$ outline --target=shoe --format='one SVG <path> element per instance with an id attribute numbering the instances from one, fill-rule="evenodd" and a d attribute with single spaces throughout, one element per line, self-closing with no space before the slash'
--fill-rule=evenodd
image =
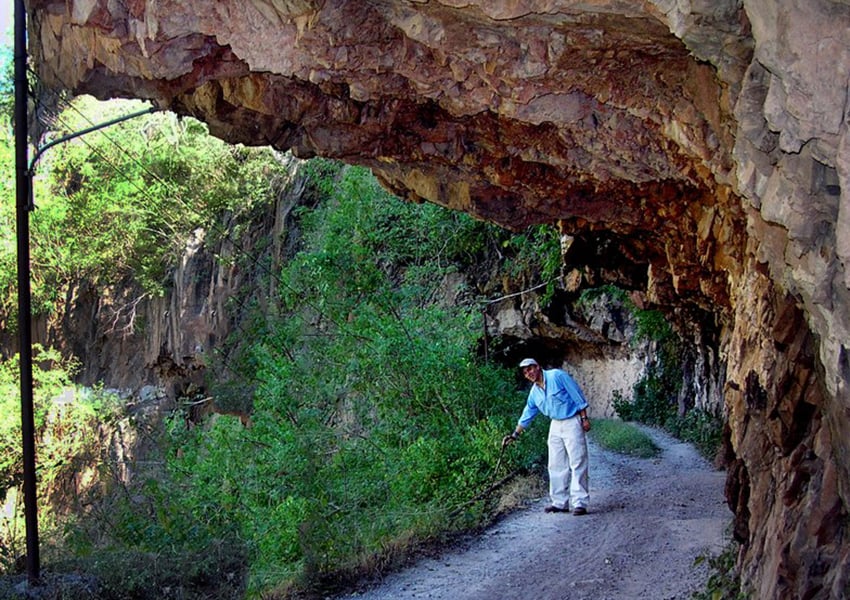
<path id="1" fill-rule="evenodd" d="M 580 516 L 585 515 L 587 514 L 587 510 L 585 507 L 579 506 L 580 507 L 576 507 L 573 511 L 573 515 L 576 516 Z"/>
<path id="2" fill-rule="evenodd" d="M 552 505 L 545 507 L 544 512 L 549 513 L 569 513 L 569 508 L 565 506 L 563 508 Z"/>

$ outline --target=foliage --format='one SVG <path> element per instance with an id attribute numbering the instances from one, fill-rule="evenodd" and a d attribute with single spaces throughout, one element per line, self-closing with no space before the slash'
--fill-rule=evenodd
<path id="1" fill-rule="evenodd" d="M 704 457 L 711 459 L 715 457 L 722 443 L 723 427 L 722 417 L 703 409 L 692 409 L 682 416 L 677 416 L 677 418 L 668 424 L 668 429 L 678 438 L 693 444 Z"/>
<path id="2" fill-rule="evenodd" d="M 678 414 L 675 399 L 680 383 L 655 364 L 649 368 L 647 375 L 634 385 L 632 398 L 625 398 L 619 390 L 614 392 L 612 406 L 619 417 L 627 421 L 633 421 L 661 427 L 679 439 L 693 444 L 704 457 L 713 459 L 722 441 L 722 418 L 703 409 L 691 409 L 683 415 Z"/>
<path id="3" fill-rule="evenodd" d="M 741 585 L 736 563 L 736 559 L 738 552 L 738 543 L 731 542 L 720 554 L 712 556 L 708 555 L 700 555 L 695 561 L 695 566 L 708 562 L 710 573 L 705 589 L 697 591 L 691 596 L 691 600 L 746 600 L 750 597 L 741 590 Z"/>
<path id="4" fill-rule="evenodd" d="M 648 366 L 642 379 L 635 383 L 630 398 L 625 398 L 619 390 L 615 392 L 612 404 L 618 416 L 627 421 L 634 421 L 665 428 L 669 427 L 677 418 L 677 398 L 682 385 L 680 341 L 661 312 L 653 310 L 645 310 L 637 309 L 628 297 L 622 291 L 607 285 L 594 293 L 604 293 L 619 300 L 635 318 L 636 330 L 632 340 L 633 344 L 640 341 L 652 343 L 654 348 L 654 359 Z M 585 301 L 593 295 L 589 294 L 584 297 Z"/>
<path id="5" fill-rule="evenodd" d="M 198 552 L 187 553 L 184 547 L 166 548 L 159 552 L 143 552 L 116 545 L 96 549 L 88 555 L 64 559 L 50 564 L 50 570 L 45 572 L 44 592 L 39 598 L 63 600 L 126 600 L 130 599 L 183 600 L 234 600 L 244 597 L 244 581 L 240 575 L 244 558 L 237 548 L 227 543 L 207 546 Z M 58 570 L 64 573 L 80 573 L 85 575 L 69 576 L 51 584 L 50 575 Z M 53 590 L 56 596 L 48 595 Z"/>
<path id="6" fill-rule="evenodd" d="M 670 344 L 675 337 L 669 321 L 662 311 L 642 309 L 634 311 L 636 322 L 636 330 L 632 342 L 634 344 L 644 340 Z"/>
<path id="7" fill-rule="evenodd" d="M 642 342 L 654 344 L 656 349 L 654 361 L 649 365 L 645 374 L 634 386 L 630 397 L 625 397 L 619 389 L 614 392 L 612 404 L 618 416 L 627 421 L 635 421 L 655 426 L 666 427 L 677 418 L 677 396 L 682 384 L 679 354 L 679 340 L 661 311 L 638 309 L 623 290 L 612 285 L 608 285 L 583 291 L 577 303 L 578 307 L 585 307 L 601 297 L 624 307 L 635 321 L 635 333 L 631 340 L 632 345 Z"/>
<path id="8" fill-rule="evenodd" d="M 33 186 L 36 209 L 31 216 L 32 289 L 34 314 L 49 314 L 64 298 L 63 290 L 71 283 L 87 280 L 97 286 L 131 277 L 147 294 L 159 295 L 164 291 L 168 266 L 174 264 L 192 231 L 251 211 L 267 202 L 284 169 L 271 150 L 231 146 L 209 135 L 205 125 L 192 119 L 179 119 L 173 114 L 158 113 L 129 120 L 52 147 L 40 158 Z M 145 108 L 140 102 L 97 103 L 88 97 L 77 98 L 59 117 L 54 138 Z M 12 320 L 16 308 L 11 301 L 15 270 L 12 211 L 13 180 L 3 181 L 4 208 L 0 216 L 4 226 L 0 246 L 0 319 Z M 10 136 L 0 143 L 0 162 L 12 167 L 12 141 Z"/>
<path id="9" fill-rule="evenodd" d="M 118 474 L 119 464 L 105 469 L 101 479 L 108 482 L 115 492 L 92 501 L 88 514 L 67 524 L 64 541 L 65 551 L 59 552 L 50 567 L 58 570 L 86 573 L 96 578 L 99 587 L 98 598 L 105 600 L 128 598 L 239 598 L 244 590 L 244 575 L 247 552 L 240 530 L 239 515 L 226 504 L 221 504 L 221 495 L 201 497 L 186 493 L 198 480 L 211 487 L 238 490 L 239 483 L 230 472 L 227 481 L 217 481 L 221 473 L 214 462 L 200 461 L 190 445 L 186 447 L 190 455 L 184 458 L 168 456 L 166 472 L 142 465 L 136 467 L 136 483 L 124 481 Z M 221 436 L 201 441 L 204 436 L 200 429 L 189 434 L 182 420 L 173 419 L 167 424 L 166 438 L 184 439 L 187 434 L 198 439 L 198 453 L 220 440 Z M 216 448 L 216 458 L 225 458 L 228 466 L 240 459 L 231 443 L 222 448 Z M 204 469 L 196 473 L 184 469 L 196 463 Z"/>
<path id="10" fill-rule="evenodd" d="M 593 424 L 590 434 L 601 446 L 619 453 L 642 458 L 650 458 L 658 455 L 660 450 L 648 435 L 632 424 L 612 419 L 596 419 Z"/>
<path id="11" fill-rule="evenodd" d="M 541 305 L 546 305 L 551 301 L 555 290 L 556 281 L 560 273 L 562 265 L 561 243 L 558 231 L 554 226 L 548 225 L 531 226 L 523 233 L 512 235 L 503 235 L 502 247 L 510 255 L 508 263 L 508 274 L 514 277 L 518 277 L 526 273 L 534 273 L 545 286 L 540 298 Z"/>
<path id="12" fill-rule="evenodd" d="M 618 389 L 613 394 L 612 405 L 617 415 L 625 421 L 633 421 L 663 428 L 678 438 L 694 444 L 704 457 L 713 458 L 721 442 L 722 430 L 722 420 L 718 416 L 701 409 L 691 409 L 681 416 L 678 412 L 677 398 L 682 385 L 681 364 L 681 343 L 661 311 L 638 309 L 624 291 L 611 284 L 583 292 L 578 302 L 578 307 L 587 306 L 599 298 L 603 297 L 624 307 L 634 319 L 636 331 L 630 343 L 649 342 L 655 346 L 654 360 L 648 367 L 643 377 L 634 385 L 631 395 L 627 397 Z"/>
<path id="13" fill-rule="evenodd" d="M 11 133 L 14 111 L 14 59 L 12 47 L 2 46 L 0 49 L 0 129 L 4 135 Z"/>
<path id="14" fill-rule="evenodd" d="M 260 473 L 273 468 L 275 475 L 257 476 L 258 482 L 272 478 L 276 488 L 258 495 L 278 518 L 247 535 L 254 540 L 251 589 L 262 589 L 288 579 L 307 587 L 330 573 L 352 568 L 357 561 L 368 561 L 399 537 L 425 539 L 453 526 L 448 512 L 480 491 L 495 465 L 500 435 L 510 427 L 506 417 L 518 403 L 506 373 L 474 361 L 472 351 L 479 335 L 472 310 L 441 308 L 432 299 L 444 276 L 472 257 L 482 242 L 481 224 L 430 205 L 401 204 L 387 194 L 364 169 L 348 168 L 337 174 L 334 196 L 325 204 L 302 216 L 305 249 L 284 268 L 282 303 L 289 311 L 280 322 L 270 323 L 269 336 L 253 347 L 259 385 L 254 411 L 255 425 L 251 433 L 262 438 L 264 446 L 254 468 Z"/>
<path id="15" fill-rule="evenodd" d="M 120 408 L 114 397 L 101 390 L 80 391 L 70 382 L 76 367 L 75 362 L 62 359 L 57 351 L 36 346 L 34 350 L 33 389 L 34 428 L 37 439 L 35 460 L 38 467 L 38 485 L 40 498 L 47 500 L 59 493 L 68 480 L 74 480 L 80 465 L 91 463 L 92 444 L 98 443 L 98 428 L 113 421 Z M 2 530 L 0 534 L 0 567 L 5 571 L 12 568 L 17 557 L 22 554 L 24 528 L 21 506 L 23 474 L 20 390 L 18 356 L 0 363 L 0 451 L 0 489 L 15 509 L 15 513 L 2 519 Z M 48 511 L 42 511 L 45 515 L 44 524 L 49 527 L 53 522 Z"/>
<path id="16" fill-rule="evenodd" d="M 125 486 L 115 475 L 119 469 L 108 442 L 108 430 L 127 427 L 118 423 L 125 418 L 122 400 L 102 389 L 79 389 L 71 383 L 76 363 L 62 359 L 57 351 L 36 346 L 34 353 L 33 386 L 40 523 L 43 552 L 51 571 L 84 572 L 97 583 L 91 597 L 102 600 L 132 598 L 190 597 L 186 589 L 244 587 L 239 574 L 244 558 L 237 544 L 212 536 L 203 517 L 174 502 L 182 497 L 172 488 L 159 486 L 153 478 L 144 482 L 145 496 L 133 496 L 128 490 L 111 496 L 107 506 L 102 498 L 85 500 L 90 530 L 70 513 L 59 512 L 57 508 L 71 509 L 97 489 L 86 489 L 84 482 L 96 483 L 92 465 L 100 465 L 100 483 L 119 488 Z M 25 552 L 22 498 L 21 413 L 18 356 L 0 363 L 0 399 L 2 403 L 0 485 L 13 512 L 0 519 L 0 573 L 14 573 L 20 558 Z M 84 597 L 75 582 L 54 584 L 57 597 Z M 168 587 L 185 590 L 178 595 L 162 594 Z M 120 539 L 125 543 L 98 543 L 105 538 Z M 68 547 L 75 548 L 74 556 L 67 553 Z M 139 506 L 139 498 L 145 498 L 145 506 Z M 150 510 L 156 504 L 165 511 Z M 212 598 L 209 592 L 197 597 Z M 221 535 L 220 526 L 214 532 Z"/>
<path id="17" fill-rule="evenodd" d="M 648 367 L 645 375 L 633 387 L 631 399 L 626 399 L 619 393 L 614 394 L 613 406 L 618 415 L 623 419 L 629 421 L 634 421 L 660 427 L 666 427 L 677 415 L 677 406 L 676 399 L 681 380 L 666 370 L 664 366 L 658 363 L 653 363 Z"/>
<path id="18" fill-rule="evenodd" d="M 13 324 L 17 311 L 17 266 L 16 217 L 15 156 L 11 128 L 5 125 L 0 128 L 0 202 L 0 251 L 0 324 L 5 325 L 4 329 L 14 331 L 17 324 Z"/>
<path id="19" fill-rule="evenodd" d="M 266 198 L 271 169 L 275 163 L 262 153 L 228 145 L 208 135 L 206 126 L 191 119 L 181 119 L 169 114 L 156 114 L 122 123 L 104 131 L 56 147 L 49 162 L 51 185 L 39 195 L 37 218 L 33 219 L 35 240 L 42 240 L 32 251 L 38 260 L 56 271 L 63 267 L 65 279 L 115 279 L 116 273 L 131 272 L 148 292 L 158 292 L 163 284 L 166 265 L 173 264 L 189 232 L 212 222 L 212 217 L 226 211 L 245 211 Z M 91 111 L 82 100 L 83 105 L 65 116 L 63 123 L 70 130 L 77 130 L 90 120 L 76 116 Z M 57 230 L 73 233 L 59 240 L 48 233 Z M 124 113 L 140 108 L 136 102 L 117 109 Z M 253 156 L 260 156 L 262 167 L 258 167 Z"/>
<path id="20" fill-rule="evenodd" d="M 380 186 L 368 170 L 361 167 L 347 167 L 333 171 L 324 161 L 319 163 L 321 171 L 316 174 L 317 188 L 325 190 L 333 184 L 332 196 L 323 208 L 303 212 L 303 225 L 310 233 L 307 250 L 299 260 L 313 260 L 313 265 L 292 267 L 281 278 L 305 268 L 336 268 L 329 261 L 350 259 L 356 262 L 351 272 L 364 277 L 343 290 L 353 292 L 355 297 L 370 288 L 370 281 L 375 284 L 376 269 L 384 272 L 390 285 L 403 283 L 406 293 L 417 293 L 426 290 L 433 292 L 433 284 L 446 274 L 457 269 L 458 264 L 472 264 L 484 249 L 493 226 L 476 221 L 461 213 L 446 210 L 430 203 L 418 205 L 400 202 Z M 374 269 L 365 265 L 369 253 L 374 253 Z M 430 300 L 426 294 L 418 302 Z"/>
<path id="21" fill-rule="evenodd" d="M 636 307 L 629 297 L 626 291 L 612 284 L 606 284 L 606 285 L 594 288 L 587 288 L 582 291 L 577 302 L 577 307 L 587 306 L 599 298 L 605 297 L 626 307 L 631 311 L 636 310 Z"/>
<path id="22" fill-rule="evenodd" d="M 22 482 L 23 470 L 20 447 L 21 443 L 21 403 L 19 369 L 19 359 L 16 354 L 12 359 L 0 362 L 0 442 L 0 491 L 15 487 Z M 36 346 L 33 352 L 33 394 L 34 428 L 39 431 L 44 429 L 46 416 L 54 398 L 60 395 L 65 388 L 71 384 L 71 376 L 75 367 L 73 363 L 64 362 L 57 351 Z"/>
<path id="23" fill-rule="evenodd" d="M 479 524 L 487 518 L 487 498 L 470 502 L 504 473 L 532 465 L 543 451 L 541 443 L 521 441 L 510 453 L 501 454 L 500 441 L 522 403 L 513 374 L 474 358 L 481 326 L 476 306 L 448 307 L 438 300 L 447 275 L 478 260 L 492 236 L 488 226 L 431 205 L 405 205 L 385 192 L 368 171 L 317 160 L 310 168 L 316 205 L 298 210 L 301 251 L 284 266 L 279 277 L 279 307 L 260 311 L 237 333 L 243 351 L 225 362 L 254 393 L 251 429 L 225 416 L 189 430 L 181 419 L 171 421 L 162 442 L 167 459 L 160 470 L 137 475 L 131 488 L 115 480 L 117 491 L 70 528 L 66 540 L 80 569 L 97 573 L 105 589 L 118 589 L 108 573 L 120 568 L 119 556 L 138 558 L 145 570 L 126 582 L 125 592 L 151 598 L 157 589 L 182 590 L 183 597 L 201 598 L 213 582 L 234 595 L 274 597 L 293 590 L 318 590 L 363 567 L 391 562 L 410 543 L 437 538 L 446 532 Z"/>
<path id="24" fill-rule="evenodd" d="M 630 341 L 633 346 L 645 342 L 655 342 L 669 345 L 676 338 L 668 320 L 662 311 L 651 309 L 639 309 L 624 290 L 612 284 L 583 290 L 577 302 L 577 308 L 586 307 L 599 298 L 604 298 L 610 303 L 616 303 L 623 307 L 635 321 L 635 331 Z"/>

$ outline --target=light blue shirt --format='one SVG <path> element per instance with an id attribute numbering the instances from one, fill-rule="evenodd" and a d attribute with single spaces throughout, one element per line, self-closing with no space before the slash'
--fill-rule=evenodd
<path id="1" fill-rule="evenodd" d="M 551 369 L 542 371 L 545 384 L 545 391 L 534 382 L 529 392 L 526 405 L 519 420 L 519 425 L 525 430 L 537 414 L 541 413 L 553 419 L 563 420 L 573 417 L 580 411 L 587 408 L 588 404 L 577 383 L 564 371 L 560 369 Z"/>

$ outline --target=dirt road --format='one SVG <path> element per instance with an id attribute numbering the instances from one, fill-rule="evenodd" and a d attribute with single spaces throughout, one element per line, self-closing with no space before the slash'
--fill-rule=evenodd
<path id="1" fill-rule="evenodd" d="M 589 515 L 576 517 L 571 514 L 544 514 L 547 498 L 541 498 L 505 518 L 485 532 L 436 558 L 424 559 L 406 570 L 390 575 L 376 587 L 349 593 L 341 598 L 364 600 L 403 600 L 408 599 L 469 600 L 532 599 L 541 600 L 680 600 L 689 598 L 694 590 L 703 589 L 708 573 L 706 565 L 694 566 L 696 556 L 719 553 L 726 544 L 731 514 L 723 499 L 724 473 L 714 469 L 693 448 L 655 430 L 647 429 L 663 453 L 656 459 L 640 459 L 621 456 L 591 444 L 591 502 Z"/>

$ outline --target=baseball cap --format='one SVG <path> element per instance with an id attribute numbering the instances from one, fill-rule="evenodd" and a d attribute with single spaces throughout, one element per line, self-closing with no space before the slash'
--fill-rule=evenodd
<path id="1" fill-rule="evenodd" d="M 524 368 L 530 366 L 539 366 L 538 362 L 535 359 L 531 358 L 526 358 L 521 361 L 519 365 L 520 368 Z"/>

